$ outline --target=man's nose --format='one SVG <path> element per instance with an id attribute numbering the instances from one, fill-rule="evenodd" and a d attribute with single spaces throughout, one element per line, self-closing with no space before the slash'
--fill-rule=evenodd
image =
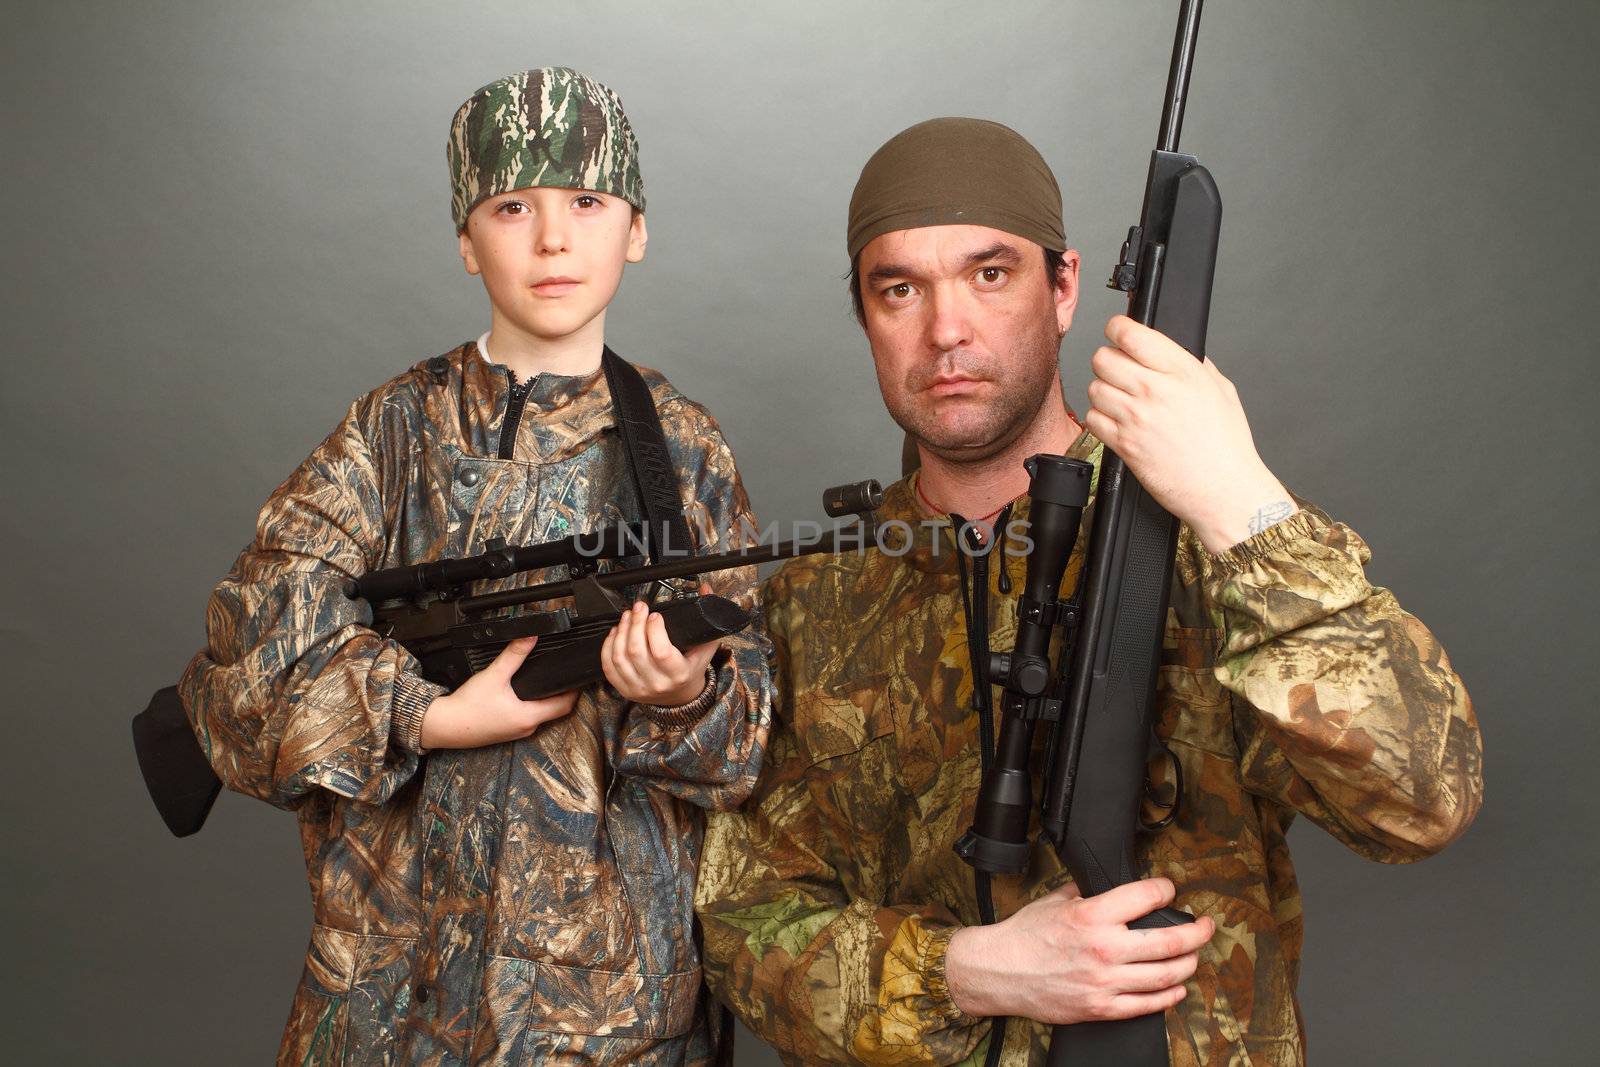
<path id="1" fill-rule="evenodd" d="M 972 341 L 972 319 L 967 302 L 960 293 L 944 286 L 936 286 L 931 294 L 929 302 L 929 343 L 939 351 L 949 351 L 970 345 Z"/>

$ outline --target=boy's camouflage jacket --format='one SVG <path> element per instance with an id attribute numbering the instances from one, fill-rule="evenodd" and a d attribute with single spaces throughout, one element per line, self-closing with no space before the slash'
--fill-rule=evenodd
<path id="1" fill-rule="evenodd" d="M 343 580 L 377 568 L 481 551 L 490 537 L 531 544 L 640 515 L 603 377 L 541 376 L 530 383 L 523 414 L 504 443 L 511 377 L 469 344 L 411 369 L 353 404 L 346 419 L 274 493 L 260 513 L 256 535 L 210 598 L 207 648 L 192 661 L 179 687 L 199 737 L 226 785 L 297 812 L 316 922 L 279 1056 L 279 1064 L 586 1064 L 604 1061 L 700 1063 L 709 1055 L 708 1011 L 693 930 L 692 891 L 705 809 L 732 808 L 749 794 L 763 753 L 770 701 L 764 638 L 749 631 L 728 640 L 710 709 L 699 715 L 628 705 L 603 686 L 586 689 L 572 714 L 515 743 L 418 755 L 415 738 L 422 708 L 442 689 L 421 680 L 412 656 L 367 628 L 369 609 L 342 594 Z M 686 516 L 708 551 L 724 547 L 750 517 L 747 497 L 714 419 L 646 369 L 681 481 Z M 716 592 L 752 606 L 754 568 L 707 576 Z M 534 572 L 501 583 L 518 586 L 557 575 Z"/>
<path id="2" fill-rule="evenodd" d="M 951 850 L 971 821 L 981 772 L 957 560 L 947 522 L 936 536 L 923 535 L 911 552 L 794 560 L 769 582 L 763 597 L 775 650 L 776 723 L 760 785 L 745 811 L 712 816 L 697 894 L 711 986 L 792 1063 L 981 1063 L 991 1024 L 959 1012 L 944 985 L 945 949 L 956 928 L 979 922 L 973 872 Z M 1368 548 L 1351 530 L 1308 508 L 1219 556 L 1210 556 L 1186 528 L 1181 537 L 1158 694 L 1159 731 L 1182 765 L 1183 793 L 1174 823 L 1143 842 L 1148 869 L 1177 883 L 1179 908 L 1213 916 L 1218 926 L 1181 1005 L 1166 1016 L 1174 1066 L 1302 1063 L 1303 1035 L 1295 994 L 1302 931 L 1299 895 L 1284 833 L 1298 811 L 1365 856 L 1385 861 L 1410 861 L 1438 849 L 1465 830 L 1481 802 L 1480 740 L 1468 697 L 1433 635 L 1363 574 Z M 1050 847 L 1037 843 L 1026 874 L 993 879 L 999 918 L 1068 880 Z M 996 554 L 990 585 L 993 647 L 1012 647 L 1025 558 Z M 1042 1063 L 1048 1028 L 1014 1019 L 1007 1032 L 1004 1064 Z M 879 518 L 922 522 L 912 482 L 890 488 Z M 1098 461 L 1099 444 L 1085 434 L 1071 454 Z M 1062 587 L 1070 592 L 1081 563 L 1082 539 Z M 1009 570 L 1011 594 L 999 591 L 1000 559 Z"/>

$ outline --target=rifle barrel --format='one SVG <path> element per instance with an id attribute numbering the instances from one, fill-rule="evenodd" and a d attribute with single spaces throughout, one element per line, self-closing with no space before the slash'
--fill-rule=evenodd
<path id="1" fill-rule="evenodd" d="M 858 526 L 849 529 L 824 531 L 816 541 L 798 539 L 766 545 L 759 545 L 720 554 L 686 557 L 645 566 L 598 574 L 593 577 L 601 586 L 610 589 L 770 562 L 807 555 L 835 551 L 842 535 L 848 535 L 863 547 L 874 532 L 873 526 Z M 564 580 L 463 598 L 460 604 L 461 613 L 470 614 L 529 603 L 573 596 L 573 581 Z"/>
<path id="2" fill-rule="evenodd" d="M 1203 0 L 1183 0 L 1174 43 L 1172 59 L 1157 141 L 1160 151 L 1177 152 L 1192 67 Z"/>
<path id="3" fill-rule="evenodd" d="M 644 527 L 637 523 L 626 523 L 531 546 L 491 546 L 478 555 L 390 567 L 364 575 L 349 585 L 345 595 L 377 605 L 389 600 L 451 590 L 478 581 L 587 560 L 616 559 L 641 550 L 647 542 Z"/>

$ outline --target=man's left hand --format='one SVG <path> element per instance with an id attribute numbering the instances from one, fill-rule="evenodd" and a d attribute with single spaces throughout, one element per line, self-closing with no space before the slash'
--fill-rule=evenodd
<path id="1" fill-rule="evenodd" d="M 1209 359 L 1200 361 L 1165 335 L 1120 314 L 1109 321 L 1105 332 L 1110 344 L 1098 349 L 1091 360 L 1096 379 L 1088 385 L 1089 408 L 1084 426 L 1120 456 L 1137 479 L 1163 507 L 1193 529 L 1209 552 L 1221 552 L 1297 511 L 1288 492 L 1259 458 L 1236 390 Z"/>

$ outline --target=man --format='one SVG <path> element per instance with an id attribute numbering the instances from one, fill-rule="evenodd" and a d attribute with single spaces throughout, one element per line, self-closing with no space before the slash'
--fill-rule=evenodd
<path id="1" fill-rule="evenodd" d="M 1040 155 L 1009 128 L 972 119 L 936 119 L 901 132 L 868 160 L 850 203 L 851 288 L 889 411 L 916 444 L 921 469 L 888 490 L 880 519 L 905 521 L 915 534 L 859 556 L 793 561 L 768 583 L 765 599 L 776 656 L 776 715 L 766 768 L 746 810 L 713 817 L 697 894 L 711 986 L 790 1062 L 980 1063 L 1000 1032 L 999 1063 L 1042 1063 L 1051 1024 L 1165 1012 L 1173 1064 L 1300 1064 L 1305 1043 L 1295 993 L 1301 937 L 1299 898 L 1284 834 L 1300 812 L 1366 857 L 1403 862 L 1437 851 L 1469 825 L 1481 798 L 1479 737 L 1469 699 L 1432 634 L 1363 576 L 1367 547 L 1352 531 L 1287 493 L 1256 453 L 1236 392 L 1215 367 L 1122 315 L 1109 322 L 1081 425 L 1064 403 L 1056 359 L 1076 306 L 1078 257 L 1064 240 L 1058 187 Z M 1026 560 L 1010 548 L 1008 524 L 1026 516 L 1024 458 L 1045 451 L 1099 462 L 1104 441 L 1182 524 L 1157 700 L 1157 729 L 1183 771 L 1174 821 L 1141 843 L 1150 878 L 1083 900 L 1048 847 L 1036 843 L 1025 874 L 992 877 L 994 925 L 982 925 L 974 874 L 951 850 L 973 817 L 987 732 L 973 708 L 973 659 L 967 640 L 1010 648 Z M 1172 931 L 1130 932 L 1125 923 L 1173 900 L 1198 921 Z M 966 519 L 989 531 L 1001 550 L 967 559 L 952 537 Z M 1069 593 L 1081 566 L 1082 538 L 1061 589 Z"/>

